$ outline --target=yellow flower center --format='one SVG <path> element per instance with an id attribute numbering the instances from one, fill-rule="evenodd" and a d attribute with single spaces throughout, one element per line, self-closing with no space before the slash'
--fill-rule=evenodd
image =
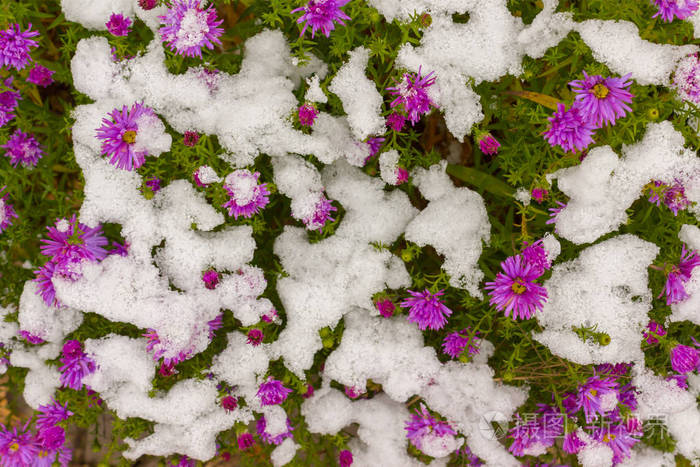
<path id="1" fill-rule="evenodd" d="M 603 99 L 609 94 L 609 89 L 604 85 L 599 83 L 599 84 L 594 85 L 593 89 L 593 93 L 596 98 Z"/>
<path id="2" fill-rule="evenodd" d="M 591 389 L 590 391 L 591 395 L 595 397 L 596 396 L 598 391 L 595 389 Z"/>
<path id="3" fill-rule="evenodd" d="M 39 452 L 38 456 L 41 458 L 47 457 L 48 456 L 48 452 L 49 451 L 43 450 Z"/>
<path id="4" fill-rule="evenodd" d="M 16 441 L 9 446 L 9 450 L 13 452 L 17 452 L 18 451 L 20 446 L 19 445 Z"/>
<path id="5" fill-rule="evenodd" d="M 130 130 L 123 132 L 122 139 L 123 141 L 129 144 L 133 144 L 135 141 L 136 135 L 136 131 Z"/>
<path id="6" fill-rule="evenodd" d="M 525 293 L 527 289 L 526 288 L 523 284 L 523 280 L 520 278 L 515 279 L 515 280 L 511 286 L 511 290 L 515 293 L 519 295 Z"/>
<path id="7" fill-rule="evenodd" d="M 608 433 L 603 437 L 603 441 L 606 443 L 609 443 L 616 438 L 616 435 Z"/>

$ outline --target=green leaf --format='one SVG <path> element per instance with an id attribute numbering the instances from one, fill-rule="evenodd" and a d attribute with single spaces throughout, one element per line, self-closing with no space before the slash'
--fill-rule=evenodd
<path id="1" fill-rule="evenodd" d="M 463 181 L 489 192 L 494 195 L 504 198 L 509 198 L 513 197 L 514 189 L 494 176 L 480 171 L 475 168 L 449 164 L 447 168 L 447 173 Z"/>

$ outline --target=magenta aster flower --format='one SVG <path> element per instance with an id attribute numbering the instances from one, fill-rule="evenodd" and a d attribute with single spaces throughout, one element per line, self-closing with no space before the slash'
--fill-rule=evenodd
<path id="1" fill-rule="evenodd" d="M 142 9 L 147 11 L 153 9 L 157 4 L 158 0 L 138 0 L 138 4 Z"/>
<path id="2" fill-rule="evenodd" d="M 200 136 L 199 133 L 192 131 L 185 131 L 184 135 L 183 136 L 183 143 L 185 146 L 192 147 L 196 145 L 199 140 Z"/>
<path id="3" fill-rule="evenodd" d="M 303 394 L 302 395 L 303 398 L 307 399 L 313 396 L 315 391 L 313 386 L 310 383 L 309 385 L 308 383 L 306 392 Z"/>
<path id="4" fill-rule="evenodd" d="M 273 437 L 265 431 L 266 427 L 266 421 L 264 415 L 261 415 L 256 424 L 256 430 L 262 441 L 268 444 L 272 444 L 277 445 L 281 444 L 286 438 L 292 438 L 292 432 L 294 428 L 292 426 L 289 419 L 287 419 L 287 431 L 279 434 Z"/>
<path id="5" fill-rule="evenodd" d="M 455 437 L 457 433 L 448 422 L 437 419 L 428 412 L 425 405 L 421 404 L 420 409 L 417 409 L 416 412 L 411 414 L 411 419 L 405 423 L 405 428 L 407 432 L 407 438 L 417 449 L 422 450 L 423 442 L 429 442 L 430 438 Z"/>
<path id="6" fill-rule="evenodd" d="M 239 169 L 229 174 L 226 178 L 223 186 L 230 198 L 223 206 L 228 209 L 229 214 L 236 219 L 240 216 L 249 218 L 256 214 L 268 204 L 269 200 L 268 196 L 270 193 L 266 187 L 266 183 L 258 184 L 259 172 L 252 173 L 246 169 Z"/>
<path id="7" fill-rule="evenodd" d="M 30 22 L 26 31 L 22 31 L 19 24 L 11 24 L 7 30 L 0 31 L 0 67 L 8 66 L 20 70 L 24 68 L 31 59 L 30 55 L 30 48 L 37 47 L 38 43 L 30 38 L 38 36 L 39 32 L 30 30 L 32 26 Z"/>
<path id="8" fill-rule="evenodd" d="M 108 251 L 102 247 L 107 245 L 108 241 L 102 234 L 102 229 L 101 225 L 91 228 L 84 224 L 78 222 L 75 213 L 69 220 L 65 219 L 57 220 L 54 227 L 47 227 L 49 239 L 41 239 L 42 245 L 40 249 L 43 255 L 51 257 L 57 264 L 59 268 L 72 258 L 84 259 L 90 261 L 100 261 L 106 257 Z"/>
<path id="9" fill-rule="evenodd" d="M 39 429 L 46 428 L 53 426 L 62 421 L 66 420 L 74 414 L 67 409 L 67 402 L 64 406 L 54 399 L 53 398 L 51 404 L 44 405 L 40 405 L 38 409 L 41 415 L 38 415 L 36 424 Z"/>
<path id="10" fill-rule="evenodd" d="M 654 321 L 650 321 L 647 326 L 647 330 L 644 333 L 644 339 L 650 344 L 654 344 L 658 343 L 658 337 L 664 337 L 667 333 L 665 329 L 664 329 L 662 325 Z"/>
<path id="11" fill-rule="evenodd" d="M 38 448 L 35 440 L 32 434 L 28 429 L 28 423 L 19 430 L 15 426 L 11 431 L 0 424 L 0 464 L 3 467 L 15 467 L 30 466 L 38 453 Z"/>
<path id="12" fill-rule="evenodd" d="M 161 189 L 161 179 L 157 177 L 153 177 L 146 180 L 145 185 L 149 187 L 153 193 L 155 193 Z"/>
<path id="13" fill-rule="evenodd" d="M 346 395 L 347 396 L 351 399 L 355 399 L 359 398 L 361 394 L 359 390 L 356 387 L 352 386 L 345 386 L 344 391 Z"/>
<path id="14" fill-rule="evenodd" d="M 682 245 L 681 257 L 678 266 L 672 265 L 667 265 L 667 278 L 664 289 L 658 297 L 659 298 L 666 294 L 666 301 L 667 305 L 678 303 L 684 300 L 689 296 L 685 290 L 684 285 L 691 278 L 691 274 L 694 268 L 700 264 L 700 258 L 696 250 L 688 251 L 684 245 Z"/>
<path id="15" fill-rule="evenodd" d="M 306 6 L 300 7 L 293 10 L 289 13 L 305 12 L 297 21 L 297 23 L 306 22 L 303 27 L 300 36 L 304 34 L 308 27 L 311 26 L 312 38 L 315 38 L 315 32 L 320 29 L 324 33 L 326 37 L 329 37 L 331 31 L 335 29 L 334 21 L 345 26 L 344 20 L 352 19 L 340 9 L 347 4 L 350 0 L 309 0 Z"/>
<path id="16" fill-rule="evenodd" d="M 577 435 L 576 431 L 573 431 L 565 435 L 562 447 L 564 451 L 570 454 L 576 454 L 582 450 L 586 445 Z"/>
<path id="17" fill-rule="evenodd" d="M 18 334 L 29 343 L 32 344 L 36 345 L 41 344 L 45 342 L 42 338 L 29 332 L 25 330 L 20 330 Z"/>
<path id="18" fill-rule="evenodd" d="M 552 116 L 548 118 L 550 125 L 549 129 L 543 134 L 552 147 L 559 145 L 564 151 L 569 152 L 586 149 L 593 141 L 592 135 L 595 128 L 594 124 L 585 117 L 576 103 L 567 111 L 563 103 L 558 103 L 556 112 Z"/>
<path id="19" fill-rule="evenodd" d="M 45 87 L 51 85 L 54 81 L 52 77 L 55 72 L 52 70 L 40 64 L 36 63 L 30 72 L 27 78 L 27 82 L 32 83 L 38 86 Z"/>
<path id="20" fill-rule="evenodd" d="M 516 418 L 516 425 L 509 430 L 508 438 L 514 439 L 508 450 L 516 456 L 531 455 L 537 455 L 541 449 L 551 447 L 563 431 L 563 416 L 556 408 L 541 404 L 538 412 L 542 413 L 541 415 L 524 423 L 518 414 Z"/>
<path id="21" fill-rule="evenodd" d="M 128 242 L 121 243 L 117 242 L 112 242 L 111 244 L 112 248 L 109 252 L 109 254 L 114 255 L 118 255 L 124 257 L 128 257 L 128 252 L 130 245 Z"/>
<path id="22" fill-rule="evenodd" d="M 207 322 L 209 339 L 212 340 L 215 336 L 216 331 L 223 327 L 223 312 L 211 320 Z"/>
<path id="23" fill-rule="evenodd" d="M 227 396 L 223 397 L 221 401 L 221 406 L 228 412 L 230 412 L 236 409 L 238 405 L 238 402 L 237 398 L 233 396 L 227 395 Z"/>
<path id="24" fill-rule="evenodd" d="M 338 462 L 340 467 L 348 467 L 352 465 L 353 463 L 353 457 L 352 453 L 348 450 L 341 450 L 338 457 Z"/>
<path id="25" fill-rule="evenodd" d="M 263 382 L 260 386 L 257 392 L 257 395 L 260 400 L 261 405 L 265 406 L 268 405 L 275 405 L 280 404 L 285 401 L 289 394 L 293 391 L 283 386 L 282 382 L 278 381 L 271 377 L 268 377 L 267 381 Z"/>
<path id="26" fill-rule="evenodd" d="M 592 376 L 582 385 L 578 387 L 577 401 L 577 405 L 584 410 L 586 422 L 590 423 L 600 416 L 604 416 L 608 412 L 612 411 L 617 405 L 619 392 L 617 383 L 614 378 L 608 377 Z"/>
<path id="27" fill-rule="evenodd" d="M 508 257 L 501 265 L 503 272 L 497 274 L 495 281 L 485 283 L 485 289 L 490 290 L 490 304 L 495 306 L 500 311 L 505 311 L 506 316 L 512 315 L 512 319 L 530 319 L 537 310 L 541 310 L 544 303 L 548 297 L 546 289 L 542 286 L 534 282 L 539 276 L 539 270 L 519 255 Z"/>
<path id="28" fill-rule="evenodd" d="M 477 337 L 478 331 L 473 336 L 468 327 L 460 331 L 452 333 L 446 336 L 443 342 L 443 352 L 453 358 L 457 358 L 464 352 L 465 348 L 468 348 L 468 353 L 470 357 L 478 353 L 481 340 Z"/>
<path id="29" fill-rule="evenodd" d="M 490 133 L 486 133 L 478 138 L 478 143 L 481 151 L 485 154 L 490 155 L 494 155 L 498 153 L 498 150 L 501 145 Z"/>
<path id="30" fill-rule="evenodd" d="M 606 363 L 595 366 L 595 372 L 598 374 L 603 374 L 617 377 L 626 375 L 629 371 L 633 364 L 624 362 L 615 364 Z"/>
<path id="31" fill-rule="evenodd" d="M 36 140 L 33 135 L 24 133 L 20 129 L 16 129 L 12 135 L 2 147 L 6 149 L 5 156 L 9 158 L 12 166 L 16 168 L 19 163 L 24 167 L 34 167 L 41 158 L 44 153 L 39 144 Z"/>
<path id="32" fill-rule="evenodd" d="M 673 85 L 678 95 L 682 100 L 695 103 L 696 105 L 700 104 L 700 56 L 697 52 L 688 55 L 680 61 L 674 73 L 673 80 Z"/>
<path id="33" fill-rule="evenodd" d="M 396 185 L 400 185 L 408 180 L 409 176 L 409 173 L 405 168 L 399 167 L 396 170 L 396 176 L 397 178 Z"/>
<path id="34" fill-rule="evenodd" d="M 253 345 L 253 346 L 257 346 L 261 344 L 264 338 L 264 334 L 261 330 L 257 329 L 252 329 L 248 332 L 247 337 L 247 343 Z"/>
<path id="35" fill-rule="evenodd" d="M 425 76 L 421 76 L 421 67 L 417 73 L 405 73 L 402 81 L 396 87 L 388 87 L 387 89 L 392 95 L 397 96 L 390 104 L 391 108 L 398 107 L 402 109 L 407 115 L 412 124 L 417 123 L 421 115 L 429 113 L 432 107 L 438 107 L 427 94 L 427 89 L 435 83 L 434 71 Z"/>
<path id="36" fill-rule="evenodd" d="M 112 13 L 109 19 L 106 23 L 107 30 L 114 36 L 126 36 L 129 34 L 132 23 L 131 18 L 123 16 L 122 14 L 118 14 Z"/>
<path id="37" fill-rule="evenodd" d="M 278 315 L 276 309 L 272 308 L 266 313 L 261 316 L 261 320 L 267 323 L 271 323 L 275 321 L 276 320 Z"/>
<path id="38" fill-rule="evenodd" d="M 2 194 L 6 186 L 3 186 L 0 190 L 0 233 L 6 230 L 12 223 L 12 218 L 19 218 L 15 211 L 13 205 L 8 203 L 8 193 Z"/>
<path id="39" fill-rule="evenodd" d="M 300 124 L 303 126 L 311 127 L 313 124 L 315 119 L 319 112 L 314 106 L 314 105 L 309 103 L 305 103 L 298 108 L 298 116 Z"/>
<path id="40" fill-rule="evenodd" d="M 697 11 L 699 5 L 697 0 L 652 0 L 652 3 L 656 5 L 659 10 L 651 17 L 654 18 L 661 16 L 664 22 L 670 22 L 674 20 L 674 17 L 683 20 L 693 15 L 694 12 Z"/>
<path id="41" fill-rule="evenodd" d="M 613 463 L 619 463 L 630 456 L 630 450 L 639 440 L 637 433 L 631 433 L 623 423 L 613 425 L 607 425 L 599 426 L 593 433 L 593 438 L 598 441 L 604 443 L 613 450 Z"/>
<path id="42" fill-rule="evenodd" d="M 659 207 L 662 201 L 673 213 L 676 217 L 679 211 L 685 209 L 692 204 L 685 195 L 685 189 L 681 182 L 675 179 L 673 185 L 666 185 L 659 181 L 654 181 L 654 187 L 651 191 L 649 201 L 654 203 Z"/>
<path id="43" fill-rule="evenodd" d="M 684 390 L 688 388 L 687 378 L 687 374 L 673 374 L 675 375 L 670 375 L 665 378 L 666 381 L 674 381 L 679 388 Z"/>
<path id="44" fill-rule="evenodd" d="M 556 223 L 557 217 L 560 212 L 565 208 L 566 208 L 567 204 L 559 201 L 556 201 L 557 207 L 551 208 L 549 208 L 550 214 L 549 213 L 550 218 L 544 223 L 547 224 L 552 224 Z"/>
<path id="45" fill-rule="evenodd" d="M 210 50 L 214 48 L 214 44 L 221 44 L 219 38 L 224 30 L 218 26 L 224 21 L 218 19 L 216 11 L 211 3 L 205 10 L 201 5 L 201 0 L 174 0 L 166 15 L 158 17 L 163 25 L 159 30 L 162 41 L 167 43 L 168 47 L 177 54 L 189 57 L 202 57 L 201 47 L 206 47 Z"/>
<path id="46" fill-rule="evenodd" d="M 33 271 L 36 276 L 34 280 L 38 285 L 36 294 L 41 296 L 47 306 L 52 306 L 59 307 L 60 305 L 55 295 L 56 294 L 55 289 L 51 280 L 56 273 L 55 269 L 57 264 L 53 261 L 48 261 L 45 265 L 39 268 L 35 271 Z"/>
<path id="47" fill-rule="evenodd" d="M 420 330 L 424 330 L 427 328 L 434 330 L 438 330 L 443 328 L 447 322 L 447 318 L 452 314 L 452 310 L 442 303 L 439 298 L 444 294 L 443 289 L 433 294 L 427 288 L 424 292 L 419 292 L 408 290 L 407 291 L 412 297 L 404 300 L 400 303 L 400 307 L 409 309 L 408 321 L 417 323 Z"/>
<path id="48" fill-rule="evenodd" d="M 255 440 L 251 434 L 246 432 L 241 434 L 237 436 L 237 442 L 239 449 L 244 451 L 246 450 L 255 444 Z"/>
<path id="49" fill-rule="evenodd" d="M 36 440 L 38 452 L 31 467 L 52 467 L 56 460 L 62 467 L 66 467 L 72 459 L 72 454 L 71 450 L 64 447 L 65 441 L 65 432 L 62 427 L 53 426 L 44 429 L 40 429 L 37 434 Z"/>
<path id="50" fill-rule="evenodd" d="M 693 347 L 679 344 L 677 345 L 671 350 L 670 355 L 671 364 L 672 368 L 675 372 L 683 374 L 691 372 L 697 369 L 700 364 L 700 356 L 697 349 Z"/>
<path id="51" fill-rule="evenodd" d="M 101 127 L 96 130 L 98 139 L 102 140 L 101 154 L 111 156 L 110 163 L 121 169 L 130 171 L 143 165 L 147 151 L 143 149 L 138 149 L 135 143 L 138 135 L 139 123 L 142 117 L 151 117 L 155 115 L 152 109 L 144 106 L 140 103 L 134 103 L 129 110 L 125 104 L 121 110 L 115 109 L 108 114 L 111 119 L 103 118 Z"/>
<path id="52" fill-rule="evenodd" d="M 540 203 L 546 198 L 548 194 L 548 190 L 541 188 L 533 188 L 531 194 L 532 198 L 539 203 Z"/>
<path id="53" fill-rule="evenodd" d="M 375 305 L 378 310 L 383 317 L 388 318 L 392 316 L 395 309 L 394 303 L 389 299 L 381 299 L 376 302 Z"/>
<path id="54" fill-rule="evenodd" d="M 366 143 L 369 148 L 369 156 L 366 158 L 365 163 L 377 154 L 381 148 L 381 147 L 385 140 L 385 138 L 381 137 L 374 137 L 368 139 Z"/>
<path id="55" fill-rule="evenodd" d="M 393 131 L 398 132 L 402 131 L 406 121 L 406 117 L 399 113 L 391 113 L 386 119 L 386 126 L 393 130 Z"/>
<path id="56" fill-rule="evenodd" d="M 82 379 L 96 370 L 96 362 L 89 357 L 82 349 L 82 344 L 76 340 L 67 340 L 63 347 L 62 354 L 60 360 L 63 365 L 58 369 L 61 373 L 60 378 L 63 387 L 68 387 L 75 390 L 79 390 L 83 387 Z"/>
<path id="57" fill-rule="evenodd" d="M 632 110 L 627 104 L 631 103 L 633 95 L 628 90 L 631 84 L 630 73 L 621 78 L 610 77 L 604 78 L 600 75 L 588 75 L 583 71 L 584 79 L 571 81 L 569 85 L 574 89 L 575 97 L 580 113 L 597 127 L 615 123 L 618 118 L 622 118 Z"/>
<path id="58" fill-rule="evenodd" d="M 542 246 L 542 240 L 540 239 L 529 245 L 524 241 L 524 248 L 522 252 L 522 256 L 525 262 L 529 264 L 541 275 L 547 270 L 551 269 L 551 264 L 547 257 L 547 252 Z"/>
<path id="59" fill-rule="evenodd" d="M 325 196 L 323 193 L 321 195 L 315 206 L 314 212 L 309 216 L 302 219 L 303 222 L 307 229 L 312 230 L 317 230 L 321 231 L 327 222 L 332 222 L 335 220 L 330 213 L 337 210 Z"/>
<path id="60" fill-rule="evenodd" d="M 21 100 L 21 95 L 16 89 L 12 87 L 13 77 L 11 76 L 3 81 L 5 90 L 0 93 L 0 127 L 4 126 L 8 122 L 15 118 L 14 111 L 18 104 L 18 100 Z"/>

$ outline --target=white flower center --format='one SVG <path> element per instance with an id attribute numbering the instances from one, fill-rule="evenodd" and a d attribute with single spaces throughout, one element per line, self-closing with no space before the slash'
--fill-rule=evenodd
<path id="1" fill-rule="evenodd" d="M 189 9 L 184 15 L 180 23 L 180 27 L 176 34 L 176 44 L 178 48 L 187 48 L 200 45 L 205 36 L 209 31 L 209 27 L 207 23 L 207 16 L 205 12 L 201 12 L 194 9 Z"/>
<path id="2" fill-rule="evenodd" d="M 243 206 L 252 202 L 256 196 L 257 181 L 253 174 L 246 170 L 242 170 L 231 173 L 227 176 L 225 182 L 234 193 L 234 198 L 239 206 Z"/>

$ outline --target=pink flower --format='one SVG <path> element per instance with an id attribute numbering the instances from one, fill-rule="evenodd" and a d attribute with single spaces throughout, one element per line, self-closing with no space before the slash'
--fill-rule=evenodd
<path id="1" fill-rule="evenodd" d="M 442 329 L 447 322 L 447 318 L 452 314 L 452 310 L 442 303 L 439 297 L 444 294 L 443 289 L 433 294 L 427 288 L 424 292 L 419 292 L 408 290 L 406 291 L 413 296 L 399 303 L 401 308 L 410 308 L 409 312 L 408 321 L 413 322 L 418 324 L 419 329 L 424 330 L 427 328 L 434 330 Z"/>
<path id="2" fill-rule="evenodd" d="M 224 30 L 218 26 L 224 21 L 218 19 L 212 3 L 205 10 L 201 5 L 201 0 L 174 0 L 170 8 L 165 15 L 157 17 L 163 25 L 159 31 L 162 41 L 167 43 L 168 47 L 177 54 L 189 57 L 202 57 L 201 49 L 205 47 L 211 50 L 215 44 L 221 44 L 219 38 Z"/>
<path id="3" fill-rule="evenodd" d="M 486 133 L 479 138 L 478 141 L 480 149 L 483 153 L 489 155 L 493 155 L 497 154 L 498 150 L 501 145 L 490 133 Z"/>
<path id="4" fill-rule="evenodd" d="M 401 114 L 397 113 L 391 113 L 386 119 L 386 126 L 390 128 L 396 132 L 400 132 L 403 128 L 407 119 Z"/>
<path id="5" fill-rule="evenodd" d="M 322 231 L 326 223 L 335 221 L 330 212 L 337 211 L 337 210 L 326 197 L 322 192 L 316 204 L 313 213 L 309 216 L 302 219 L 302 221 L 308 230 L 317 230 Z"/>
<path id="6" fill-rule="evenodd" d="M 699 7 L 697 0 L 652 0 L 652 3 L 657 6 L 658 10 L 652 17 L 653 18 L 660 16 L 666 22 L 670 22 L 674 20 L 674 17 L 683 20 L 693 15 L 693 14 Z"/>
<path id="7" fill-rule="evenodd" d="M 60 360 L 63 365 L 58 369 L 61 373 L 60 378 L 63 387 L 68 387 L 75 390 L 79 390 L 83 387 L 82 379 L 86 376 L 96 371 L 96 362 L 83 352 L 81 343 L 76 340 L 69 340 L 64 344 Z"/>
<path id="8" fill-rule="evenodd" d="M 111 156 L 110 163 L 121 169 L 130 171 L 143 165 L 147 151 L 135 144 L 138 136 L 139 123 L 143 117 L 155 116 L 153 110 L 138 103 L 134 103 L 129 109 L 125 104 L 121 110 L 115 109 L 108 114 L 110 118 L 103 118 L 101 127 L 96 130 L 98 139 L 102 140 L 101 151 L 103 155 Z"/>
<path id="9" fill-rule="evenodd" d="M 38 36 L 39 32 L 31 30 L 32 25 L 28 22 L 28 27 L 26 31 L 22 31 L 19 24 L 10 24 L 8 29 L 0 31 L 0 67 L 11 67 L 20 70 L 24 68 L 31 59 L 30 54 L 30 48 L 38 47 L 38 43 L 31 38 Z"/>
<path id="10" fill-rule="evenodd" d="M 251 434 L 246 432 L 241 434 L 237 436 L 237 442 L 239 449 L 244 451 L 246 450 L 255 444 L 255 440 Z"/>
<path id="11" fill-rule="evenodd" d="M 664 329 L 662 325 L 654 321 L 650 321 L 647 326 L 647 330 L 644 333 L 644 337 L 646 341 L 650 344 L 654 344 L 658 343 L 657 337 L 661 337 L 667 334 L 666 330 Z"/>
<path id="12" fill-rule="evenodd" d="M 700 104 L 700 56 L 697 52 L 688 55 L 680 61 L 673 75 L 673 85 L 678 95 L 682 100 L 694 103 L 697 105 Z"/>
<path id="13" fill-rule="evenodd" d="M 341 450 L 339 454 L 338 461 L 340 467 L 348 467 L 352 465 L 353 461 L 353 457 L 352 453 L 348 450 Z"/>
<path id="14" fill-rule="evenodd" d="M 268 195 L 271 193 L 267 190 L 266 183 L 258 184 L 259 172 L 252 173 L 246 169 L 239 169 L 229 174 L 226 178 L 223 187 L 231 198 L 222 205 L 228 209 L 229 214 L 236 219 L 240 216 L 249 218 L 256 214 L 268 204 L 269 200 Z"/>
<path id="15" fill-rule="evenodd" d="M 221 406 L 228 412 L 230 412 L 236 409 L 238 405 L 238 403 L 237 399 L 233 396 L 228 395 L 224 397 L 223 397 L 221 401 Z"/>
<path id="16" fill-rule="evenodd" d="M 397 178 L 396 185 L 400 185 L 408 180 L 409 176 L 409 173 L 405 168 L 399 167 L 396 170 L 396 176 Z"/>
<path id="17" fill-rule="evenodd" d="M 153 9 L 157 4 L 157 0 L 138 0 L 138 4 L 142 9 L 147 11 Z"/>
<path id="18" fill-rule="evenodd" d="M 560 103 L 557 106 L 557 111 L 548 119 L 550 123 L 549 129 L 542 134 L 552 147 L 559 145 L 566 152 L 572 152 L 585 149 L 593 142 L 592 134 L 595 127 L 593 123 L 584 116 L 579 106 L 575 104 L 567 110 L 564 104 Z"/>
<path id="19" fill-rule="evenodd" d="M 438 420 L 427 411 L 425 405 L 421 404 L 420 409 L 411 415 L 411 419 L 405 423 L 405 428 L 407 432 L 407 437 L 411 444 L 418 449 L 422 449 L 423 443 L 430 438 L 439 437 L 437 438 L 452 437 L 458 435 L 448 422 Z"/>
<path id="20" fill-rule="evenodd" d="M 185 146 L 192 147 L 196 145 L 200 137 L 200 136 L 197 132 L 191 131 L 185 131 L 184 135 L 183 136 L 183 143 Z"/>
<path id="21" fill-rule="evenodd" d="M 666 294 L 666 301 L 667 305 L 678 303 L 689 297 L 684 287 L 685 283 L 690 280 L 691 274 L 693 269 L 700 264 L 700 258 L 696 250 L 688 251 L 684 245 L 682 245 L 681 257 L 678 266 L 672 265 L 667 265 L 667 279 L 663 290 L 658 298 Z"/>
<path id="22" fill-rule="evenodd" d="M 582 450 L 586 445 L 578 436 L 576 431 L 573 431 L 565 435 L 562 447 L 564 451 L 570 454 L 576 454 Z"/>
<path id="23" fill-rule="evenodd" d="M 16 89 L 12 87 L 13 77 L 11 76 L 3 81 L 4 86 L 8 90 L 0 92 L 0 127 L 4 126 L 8 122 L 15 118 L 14 110 L 15 110 L 21 97 L 20 93 Z"/>
<path id="24" fill-rule="evenodd" d="M 247 337 L 247 343 L 253 345 L 253 346 L 257 346 L 261 344 L 264 338 L 264 334 L 261 330 L 257 329 L 252 329 L 248 332 Z"/>
<path id="25" fill-rule="evenodd" d="M 306 22 L 303 27 L 300 36 L 304 34 L 308 27 L 311 26 L 312 34 L 313 39 L 315 36 L 315 32 L 320 29 L 324 33 L 326 37 L 329 37 L 330 33 L 335 28 L 334 21 L 345 26 L 344 20 L 352 19 L 340 9 L 351 0 L 309 0 L 306 6 L 291 10 L 290 13 L 305 12 L 297 21 L 297 23 Z"/>
<path id="26" fill-rule="evenodd" d="M 678 373 L 685 374 L 694 371 L 700 364 L 700 356 L 698 350 L 693 347 L 679 344 L 677 345 L 671 350 L 670 357 L 672 369 Z"/>
<path id="27" fill-rule="evenodd" d="M 593 376 L 585 383 L 578 388 L 577 401 L 577 407 L 583 408 L 585 416 L 586 422 L 590 423 L 598 418 L 613 410 L 617 405 L 619 393 L 618 389 L 618 385 L 614 378 L 610 377 L 601 378 L 600 376 Z"/>
<path id="28" fill-rule="evenodd" d="M 24 167 L 35 167 L 44 154 L 42 148 L 32 134 L 23 133 L 20 129 L 16 129 L 12 135 L 2 147 L 6 149 L 5 156 L 9 158 L 12 166 L 16 168 L 19 163 Z"/>
<path id="29" fill-rule="evenodd" d="M 546 198 L 548 194 L 548 190 L 541 188 L 534 188 L 531 193 L 532 198 L 539 203 L 540 203 Z"/>
<path id="30" fill-rule="evenodd" d="M 539 269 L 531 264 L 520 255 L 508 257 L 501 265 L 503 272 L 497 274 L 495 281 L 485 283 L 485 289 L 490 290 L 490 304 L 495 306 L 499 311 L 505 311 L 506 316 L 512 315 L 512 319 L 530 319 L 536 311 L 541 309 L 548 296 L 545 288 L 534 281 L 541 275 Z"/>
<path id="31" fill-rule="evenodd" d="M 206 288 L 211 290 L 215 289 L 219 282 L 219 274 L 215 270 L 211 269 L 204 273 L 202 279 L 204 283 Z"/>
<path id="32" fill-rule="evenodd" d="M 51 85 L 54 81 L 52 77 L 55 71 L 36 63 L 30 71 L 26 81 L 38 86 L 45 87 Z"/>
<path id="33" fill-rule="evenodd" d="M 421 71 L 420 67 L 418 73 L 405 73 L 401 82 L 394 87 L 390 87 L 386 88 L 392 95 L 397 96 L 390 104 L 391 108 L 398 107 L 408 114 L 408 119 L 413 125 L 418 121 L 421 115 L 429 113 L 432 107 L 438 107 L 428 96 L 427 89 L 435 83 L 434 71 L 425 76 L 421 76 Z"/>
<path id="34" fill-rule="evenodd" d="M 389 299 L 382 299 L 375 303 L 376 307 L 380 313 L 381 316 L 388 318 L 392 316 L 395 309 L 394 303 Z"/>
<path id="35" fill-rule="evenodd" d="M 13 205 L 8 203 L 8 193 L 2 194 L 6 186 L 3 186 L 0 190 L 0 233 L 6 230 L 12 223 L 12 219 L 19 218 L 15 211 Z"/>
<path id="36" fill-rule="evenodd" d="M 278 381 L 271 377 L 268 377 L 267 381 L 263 382 L 260 386 L 257 392 L 257 395 L 260 400 L 260 404 L 264 406 L 269 405 L 276 405 L 284 402 L 292 390 L 283 386 L 282 382 Z"/>
<path id="37" fill-rule="evenodd" d="M 5 428 L 4 425 L 0 425 L 0 464 L 4 467 L 13 467 L 30 466 L 38 454 L 39 449 L 32 434 L 28 429 L 29 425 L 28 423 L 18 431 L 16 427 L 11 430 Z"/>
<path id="38" fill-rule="evenodd" d="M 304 126 L 311 127 L 313 124 L 315 119 L 319 112 L 314 106 L 313 104 L 307 103 L 298 108 L 298 117 L 301 125 Z"/>
<path id="39" fill-rule="evenodd" d="M 292 438 L 292 434 L 293 428 L 288 418 L 287 421 L 287 431 L 283 433 L 277 435 L 273 437 L 266 431 L 266 422 L 265 418 L 262 414 L 256 423 L 256 430 L 262 441 L 268 444 L 278 445 L 280 444 L 285 440 L 283 439 Z"/>
<path id="40" fill-rule="evenodd" d="M 528 264 L 532 265 L 536 272 L 538 272 L 540 276 L 547 270 L 551 269 L 551 264 L 548 258 L 546 250 L 542 246 L 542 240 L 540 239 L 529 245 L 524 241 L 524 248 L 522 252 L 522 257 Z"/>
<path id="41" fill-rule="evenodd" d="M 446 336 L 443 342 L 443 352 L 453 358 L 458 358 L 468 347 L 468 352 L 469 356 L 475 355 L 479 352 L 480 340 L 477 336 L 479 334 L 478 331 L 473 334 L 473 336 L 468 327 L 460 331 L 454 332 Z"/>
<path id="42" fill-rule="evenodd" d="M 117 36 L 126 36 L 129 34 L 132 23 L 131 18 L 125 17 L 121 14 L 112 13 L 106 25 L 107 29 L 112 35 Z"/>
<path id="43" fill-rule="evenodd" d="M 631 84 L 630 73 L 621 78 L 610 77 L 604 78 L 600 75 L 588 75 L 583 70 L 584 80 L 575 80 L 569 83 L 576 94 L 575 98 L 581 113 L 597 127 L 615 123 L 617 119 L 625 117 L 627 112 L 632 110 L 627 104 L 631 103 L 633 95 L 627 90 Z"/>

